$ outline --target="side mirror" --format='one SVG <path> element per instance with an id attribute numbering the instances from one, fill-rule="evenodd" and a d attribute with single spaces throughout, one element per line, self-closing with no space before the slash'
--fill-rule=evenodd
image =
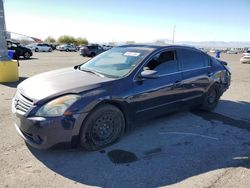
<path id="1" fill-rule="evenodd" d="M 139 77 L 144 78 L 151 79 L 155 79 L 159 77 L 159 75 L 157 75 L 157 71 L 153 70 L 143 70 L 145 71 L 141 72 L 141 76 Z"/>

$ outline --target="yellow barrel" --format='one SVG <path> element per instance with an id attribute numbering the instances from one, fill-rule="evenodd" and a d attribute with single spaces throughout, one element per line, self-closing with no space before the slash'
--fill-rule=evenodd
<path id="1" fill-rule="evenodd" d="M 0 61 L 0 83 L 10 82 L 14 82 L 19 80 L 18 67 L 17 61 L 13 61 L 15 60 L 11 61 Z"/>

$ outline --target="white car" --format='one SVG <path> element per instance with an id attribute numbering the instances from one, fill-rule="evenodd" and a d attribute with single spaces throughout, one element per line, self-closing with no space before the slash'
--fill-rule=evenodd
<path id="1" fill-rule="evenodd" d="M 250 50 L 247 50 L 247 51 L 243 53 L 243 56 L 250 56 Z"/>
<path id="2" fill-rule="evenodd" d="M 109 45 L 102 45 L 102 47 L 105 51 L 111 49 L 113 47 Z"/>
<path id="3" fill-rule="evenodd" d="M 76 52 L 77 50 L 76 46 L 71 44 L 64 44 L 59 46 L 58 45 L 57 50 L 62 51 L 67 51 L 65 52 L 74 51 Z"/>
<path id="4" fill-rule="evenodd" d="M 230 50 L 225 53 L 229 54 L 237 54 L 238 52 L 234 50 Z"/>
<path id="5" fill-rule="evenodd" d="M 240 62 L 244 64 L 249 63 L 250 65 L 250 55 L 246 55 L 248 56 L 242 56 L 240 60 Z"/>
<path id="6" fill-rule="evenodd" d="M 208 52 L 212 53 L 216 53 L 216 50 L 214 49 L 212 49 Z"/>
<path id="7" fill-rule="evenodd" d="M 28 45 L 26 47 L 31 49 L 32 50 L 36 52 L 52 52 L 52 47 L 46 44 L 40 43 L 36 43 Z"/>

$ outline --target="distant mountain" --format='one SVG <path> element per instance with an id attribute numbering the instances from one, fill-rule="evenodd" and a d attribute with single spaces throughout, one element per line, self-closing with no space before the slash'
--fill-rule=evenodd
<path id="1" fill-rule="evenodd" d="M 194 46 L 200 48 L 213 48 L 217 49 L 226 48 L 250 48 L 250 41 L 247 42 L 243 41 L 233 41 L 229 42 L 221 41 L 203 41 L 199 42 L 189 41 L 175 41 L 176 42 L 173 44 L 182 45 Z M 159 39 L 149 42 L 145 42 L 127 41 L 128 42 L 121 41 L 115 41 L 113 45 L 117 45 L 115 46 L 127 44 L 129 42 L 134 42 L 137 44 L 148 44 L 165 45 L 172 44 L 172 40 L 168 39 Z M 103 44 L 109 44 L 109 42 L 105 42 L 107 43 L 100 43 Z"/>
<path id="2" fill-rule="evenodd" d="M 250 49 L 250 41 L 247 42 L 243 41 L 231 41 L 227 42 L 223 41 L 203 41 L 199 42 L 187 41 L 175 41 L 175 44 L 185 45 L 196 46 L 194 47 L 211 48 L 240 48 L 249 47 Z M 162 45 L 163 41 L 165 44 L 172 44 L 172 41 L 168 39 L 158 39 L 157 41 L 156 39 L 154 43 L 161 43 Z"/>

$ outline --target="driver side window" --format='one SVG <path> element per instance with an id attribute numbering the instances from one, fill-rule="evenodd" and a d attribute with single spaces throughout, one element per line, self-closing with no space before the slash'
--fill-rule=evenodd
<path id="1" fill-rule="evenodd" d="M 157 71 L 158 76 L 159 75 L 163 75 L 172 73 L 180 71 L 179 70 L 178 63 L 176 57 L 176 51 L 174 50 L 170 50 L 172 51 L 166 51 L 158 54 L 153 57 L 144 68 L 144 70 L 149 69 L 149 70 L 153 70 Z"/>

